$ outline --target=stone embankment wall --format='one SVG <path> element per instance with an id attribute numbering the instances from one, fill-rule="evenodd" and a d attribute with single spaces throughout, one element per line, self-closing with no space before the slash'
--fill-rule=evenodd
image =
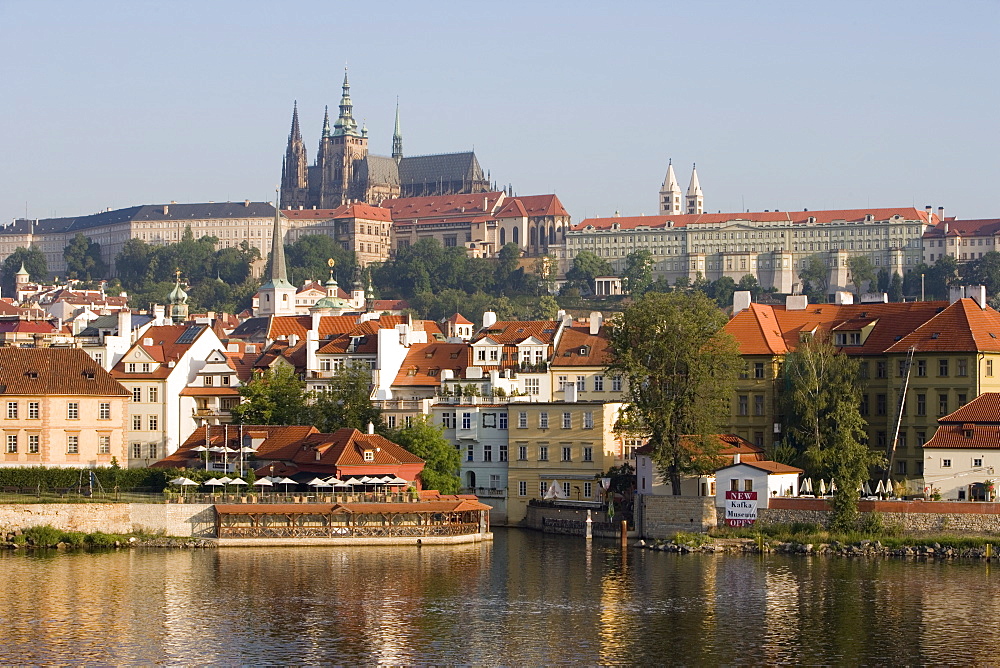
<path id="1" fill-rule="evenodd" d="M 137 531 L 162 532 L 170 536 L 185 537 L 212 537 L 215 531 L 215 513 L 213 505 L 193 504 L 111 504 L 91 503 L 87 504 L 0 504 L 0 532 L 45 525 L 68 531 L 117 533 L 124 534 Z"/>
<path id="2" fill-rule="evenodd" d="M 897 501 L 861 501 L 858 508 L 862 513 L 879 512 L 885 525 L 898 526 L 905 532 L 924 532 L 1000 533 L 1000 503 Z M 641 537 L 655 539 L 669 538 L 680 531 L 704 532 L 715 526 L 724 525 L 725 508 L 716 508 L 713 497 L 683 497 L 644 495 L 637 497 L 638 531 Z M 758 524 L 810 523 L 825 526 L 829 523 L 830 509 L 827 500 L 811 498 L 771 498 L 767 509 L 758 509 Z"/>
<path id="3" fill-rule="evenodd" d="M 535 506 L 528 505 L 525 521 L 525 526 L 548 533 L 554 533 L 584 536 L 586 532 L 587 509 L 576 508 Z M 619 537 L 621 529 L 620 517 L 609 522 L 604 512 L 594 510 L 591 515 L 592 523 L 592 535 L 596 537 Z M 628 531 L 628 536 L 635 537 L 639 535 L 633 530 Z"/>
<path id="4" fill-rule="evenodd" d="M 645 538 L 661 539 L 671 537 L 678 532 L 704 532 L 720 523 L 717 518 L 714 497 L 641 495 L 636 497 L 636 510 L 639 535 Z"/>

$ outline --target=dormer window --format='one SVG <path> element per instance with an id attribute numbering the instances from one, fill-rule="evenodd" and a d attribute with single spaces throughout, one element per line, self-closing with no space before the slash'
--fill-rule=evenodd
<path id="1" fill-rule="evenodd" d="M 363 458 L 365 462 L 374 462 L 374 450 L 365 450 L 363 453 Z"/>

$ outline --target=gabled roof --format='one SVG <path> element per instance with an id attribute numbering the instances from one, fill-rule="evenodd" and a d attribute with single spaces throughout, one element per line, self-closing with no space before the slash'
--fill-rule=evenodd
<path id="1" fill-rule="evenodd" d="M 471 340 L 475 342 L 487 336 L 499 343 L 505 345 L 516 345 L 529 338 L 534 337 L 543 343 L 552 344 L 559 325 L 559 321 L 547 320 L 540 320 L 536 321 L 499 321 L 487 328 L 480 329 Z"/>
<path id="2" fill-rule="evenodd" d="M 195 429 L 174 453 L 152 465 L 153 467 L 166 468 L 177 466 L 185 466 L 190 462 L 196 462 L 204 457 L 200 453 L 192 450 L 197 446 L 212 447 L 224 445 L 234 450 L 241 447 L 240 439 L 241 427 L 234 425 L 219 425 Z M 257 449 L 258 459 L 271 459 L 270 453 L 280 451 L 290 445 L 300 443 L 310 435 L 319 431 L 313 426 L 244 425 L 241 432 L 248 435 L 252 432 L 259 436 L 264 435 L 264 441 Z"/>
<path id="3" fill-rule="evenodd" d="M 567 366 L 606 366 L 610 360 L 610 351 L 608 341 L 606 337 L 606 328 L 602 327 L 601 331 L 596 335 L 590 335 L 589 326 L 564 327 L 563 332 L 552 361 L 552 368 Z"/>
<path id="4" fill-rule="evenodd" d="M 515 217 L 524 218 L 528 217 L 528 213 L 524 206 L 521 202 L 519 198 L 507 198 L 504 202 L 501 208 L 495 215 L 496 218 L 508 218 Z"/>
<path id="5" fill-rule="evenodd" d="M 406 156 L 401 159 L 398 165 L 398 182 L 402 185 L 455 181 L 465 181 L 470 182 L 486 180 L 474 152 L 470 152 L 413 156 Z"/>
<path id="6" fill-rule="evenodd" d="M 994 392 L 985 392 L 950 414 L 938 419 L 938 423 L 978 423 L 982 424 L 989 423 L 1000 424 L 1000 393 Z"/>
<path id="7" fill-rule="evenodd" d="M 466 370 L 471 364 L 471 349 L 464 343 L 436 343 L 414 344 L 409 350 L 392 385 L 396 387 L 405 386 L 437 387 L 441 381 L 441 370 L 453 370 L 456 378 L 463 378 Z"/>
<path id="8" fill-rule="evenodd" d="M 1000 313 L 989 307 L 982 309 L 973 299 L 963 298 L 950 305 L 889 348 L 888 352 L 905 352 L 913 347 L 919 352 L 1000 352 Z"/>
<path id="9" fill-rule="evenodd" d="M 84 351 L 77 348 L 27 348 L 1 347 L 0 352 L 0 396 L 78 395 L 83 396 L 127 396 L 131 394 Z"/>
<path id="10" fill-rule="evenodd" d="M 504 197 L 504 192 L 497 191 L 488 193 L 447 195 L 405 198 L 387 199 L 382 202 L 382 206 L 390 210 L 394 221 L 428 218 L 466 217 L 482 214 L 491 214 Z"/>
<path id="11" fill-rule="evenodd" d="M 987 219 L 961 220 L 950 219 L 940 222 L 925 232 L 923 238 L 942 238 L 946 236 L 986 236 L 1000 233 L 1000 219 Z"/>
<path id="12" fill-rule="evenodd" d="M 473 323 L 466 318 L 460 313 L 455 313 L 445 321 L 454 324 L 463 324 L 472 325 Z"/>
<path id="13" fill-rule="evenodd" d="M 555 194 L 542 194 L 544 195 L 520 196 L 516 197 L 526 211 L 528 216 L 570 216 L 559 199 Z"/>
<path id="14" fill-rule="evenodd" d="M 310 435 L 292 457 L 276 457 L 272 454 L 265 455 L 270 458 L 289 459 L 299 465 L 317 463 L 329 466 L 369 466 L 411 464 L 423 464 L 424 460 L 409 452 L 400 446 L 378 434 L 366 434 L 352 428 L 342 428 L 331 434 L 316 434 Z M 364 459 L 364 451 L 372 451 L 373 458 L 370 462 Z M 319 461 L 315 455 L 316 451 L 320 453 Z M 257 457 L 263 458 L 264 454 Z"/>
<path id="15" fill-rule="evenodd" d="M 118 362 L 110 372 L 116 379 L 160 379 L 168 377 L 176 367 L 170 367 L 168 363 L 178 361 L 199 338 L 212 328 L 207 325 L 179 325 L 157 326 L 148 328 L 141 337 Z M 142 351 L 143 355 L 158 363 L 158 368 L 147 373 L 126 372 L 126 366 L 133 354 L 137 349 Z"/>
<path id="16" fill-rule="evenodd" d="M 760 470 L 770 474 L 800 474 L 805 472 L 802 469 L 778 462 L 770 461 L 745 461 L 741 460 L 740 462 L 718 469 L 716 473 L 732 468 L 741 466 L 745 466 Z"/>
<path id="17" fill-rule="evenodd" d="M 349 218 L 382 222 L 391 222 L 391 213 L 388 209 L 363 203 L 354 203 L 341 206 L 335 209 L 283 209 L 282 213 L 288 220 L 329 220 Z"/>
<path id="18" fill-rule="evenodd" d="M 721 457 L 727 457 L 731 461 L 738 453 L 741 457 L 741 461 L 754 461 L 763 460 L 765 450 L 734 434 L 717 434 L 720 449 L 717 454 Z M 648 443 L 635 450 L 636 454 L 649 455 L 653 452 L 652 443 Z M 692 436 L 683 436 L 682 439 L 687 442 L 691 442 Z"/>

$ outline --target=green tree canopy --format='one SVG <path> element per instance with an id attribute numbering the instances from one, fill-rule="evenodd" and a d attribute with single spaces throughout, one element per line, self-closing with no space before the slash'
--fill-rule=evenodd
<path id="1" fill-rule="evenodd" d="M 245 401 L 232 409 L 234 424 L 279 425 L 300 425 L 311 424 L 311 409 L 305 389 L 305 383 L 296 376 L 293 368 L 285 364 L 281 364 L 255 377 L 240 388 L 240 393 Z"/>
<path id="2" fill-rule="evenodd" d="M 829 268 L 819 255 L 812 255 L 806 260 L 807 264 L 799 271 L 799 277 L 803 282 L 802 293 L 807 294 L 810 302 L 822 303 L 826 301 L 828 292 Z"/>
<path id="3" fill-rule="evenodd" d="M 316 394 L 313 404 L 313 422 L 320 431 L 329 433 L 341 428 L 353 428 L 365 432 L 370 422 L 380 434 L 385 429 L 381 410 L 371 402 L 372 373 L 370 367 L 363 363 L 355 363 L 340 370 L 333 375 L 325 391 Z"/>
<path id="4" fill-rule="evenodd" d="M 849 258 L 848 265 L 851 276 L 851 281 L 855 287 L 855 292 L 860 296 L 865 290 L 866 284 L 871 284 L 876 281 L 876 275 L 874 266 L 868 256 L 859 255 Z"/>
<path id="5" fill-rule="evenodd" d="M 356 261 L 353 253 L 347 250 L 328 235 L 320 234 L 300 236 L 294 243 L 284 245 L 290 281 L 296 285 L 301 285 L 308 280 L 326 281 L 329 276 L 328 260 L 332 258 L 335 262 L 335 272 L 337 280 L 342 289 L 350 292 Z"/>
<path id="6" fill-rule="evenodd" d="M 48 272 L 45 256 L 41 250 L 35 246 L 28 247 L 17 247 L 3 262 L 0 268 L 0 289 L 3 295 L 13 295 L 16 281 L 15 276 L 23 264 L 31 280 L 38 282 L 43 281 L 47 278 Z"/>
<path id="7" fill-rule="evenodd" d="M 412 421 L 410 426 L 390 432 L 386 437 L 425 461 L 425 467 L 420 474 L 424 489 L 435 489 L 444 494 L 455 494 L 462 488 L 459 473 L 461 463 L 461 454 L 444 436 L 442 428 L 433 425 L 425 416 Z"/>
<path id="8" fill-rule="evenodd" d="M 985 285 L 988 295 L 997 295 L 1000 291 L 1000 253 L 993 251 L 985 253 L 982 257 L 970 261 L 960 268 L 963 282 L 968 285 Z"/>
<path id="9" fill-rule="evenodd" d="M 890 302 L 902 302 L 904 298 L 903 280 L 898 272 L 894 272 L 890 281 L 887 293 Z"/>
<path id="10" fill-rule="evenodd" d="M 106 278 L 108 273 L 106 263 L 102 260 L 100 244 L 78 232 L 64 249 L 63 256 L 67 266 L 67 278 L 89 281 L 99 279 Z"/>
<path id="11" fill-rule="evenodd" d="M 675 293 L 650 293 L 632 303 L 611 327 L 609 340 L 612 356 L 608 372 L 621 374 L 626 381 L 626 406 L 617 426 L 620 431 L 647 436 L 653 447 L 653 458 L 661 472 L 670 480 L 674 494 L 680 494 L 682 475 L 712 471 L 718 466 L 718 443 L 710 436 L 718 433 L 720 421 L 730 414 L 736 378 L 743 365 L 735 339 L 723 330 L 728 318 L 708 297 L 698 291 Z"/>
<path id="12" fill-rule="evenodd" d="M 651 253 L 648 249 L 640 248 L 630 253 L 626 258 L 625 268 L 623 276 L 624 289 L 630 295 L 637 297 L 643 295 L 652 283 L 652 268 L 653 262 Z"/>
<path id="13" fill-rule="evenodd" d="M 580 289 L 582 294 L 592 294 L 594 289 L 594 279 L 599 276 L 607 276 L 612 274 L 612 267 L 607 261 L 590 251 L 585 250 L 578 253 L 574 259 L 572 267 L 566 272 L 566 278 L 569 284 Z"/>

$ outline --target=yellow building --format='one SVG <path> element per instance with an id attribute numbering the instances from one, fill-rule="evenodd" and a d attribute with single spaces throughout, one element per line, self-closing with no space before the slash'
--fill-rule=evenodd
<path id="1" fill-rule="evenodd" d="M 510 459 L 508 469 L 508 524 L 517 524 L 526 517 L 529 500 L 542 499 L 553 484 L 558 486 L 565 498 L 576 500 L 596 500 L 601 499 L 597 475 L 624 462 L 622 440 L 613 430 L 622 404 L 618 402 L 595 402 L 513 402 L 508 405 Z"/>
<path id="2" fill-rule="evenodd" d="M 128 391 L 81 349 L 61 348 L 11 348 L 0 348 L 0 429 L 3 433 L 3 466 L 89 467 L 110 465 L 113 461 L 126 462 L 125 437 Z"/>

